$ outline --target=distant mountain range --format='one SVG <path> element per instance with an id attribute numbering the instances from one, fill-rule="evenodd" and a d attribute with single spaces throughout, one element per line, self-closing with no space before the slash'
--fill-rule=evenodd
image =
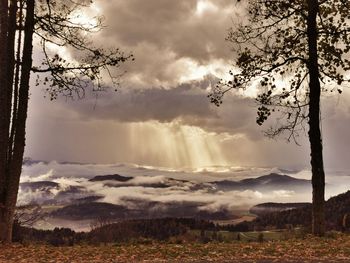
<path id="1" fill-rule="evenodd" d="M 290 176 L 272 173 L 267 175 L 255 178 L 250 178 L 238 181 L 225 180 L 208 182 L 204 183 L 177 179 L 160 176 L 156 177 L 148 176 L 127 176 L 116 174 L 98 175 L 90 179 L 80 179 L 84 181 L 76 181 L 74 185 L 61 184 L 57 182 L 45 181 L 23 182 L 20 185 L 20 192 L 28 197 L 33 196 L 33 202 L 43 205 L 55 205 L 60 206 L 56 211 L 52 212 L 51 216 L 59 218 L 80 220 L 85 219 L 92 219 L 101 216 L 115 219 L 138 218 L 173 217 L 193 217 L 211 220 L 227 220 L 236 218 L 233 212 L 224 207 L 217 206 L 213 211 L 209 211 L 208 206 L 208 198 L 206 202 L 196 201 L 187 201 L 169 200 L 161 202 L 150 199 L 144 199 L 131 196 L 119 197 L 118 204 L 107 203 L 102 192 L 92 191 L 94 184 L 103 184 L 95 189 L 102 189 L 112 191 L 118 191 L 118 189 L 113 190 L 113 188 L 126 188 L 130 187 L 130 191 L 146 189 L 157 192 L 166 194 L 178 192 L 192 194 L 210 194 L 214 196 L 220 191 L 220 193 L 225 192 L 230 195 L 229 191 L 239 191 L 250 190 L 264 192 L 268 192 L 280 190 L 288 190 L 296 192 L 303 191 L 311 189 L 311 184 L 309 180 L 298 179 Z M 275 207 L 268 211 L 279 211 L 289 207 Z M 255 212 L 263 207 L 260 206 L 253 209 Z M 267 208 L 262 209 L 266 212 Z M 232 203 L 236 201 L 233 198 Z"/>
<path id="2" fill-rule="evenodd" d="M 238 191 L 251 190 L 263 192 L 268 192 L 276 190 L 288 190 L 296 192 L 302 192 L 311 190 L 311 180 L 299 179 L 286 175 L 282 175 L 275 173 L 271 173 L 271 174 L 253 178 L 244 179 L 239 181 L 227 180 L 216 181 L 205 183 L 196 183 L 184 180 L 180 180 L 172 178 L 166 178 L 164 181 L 155 183 L 139 183 L 138 186 L 156 188 L 167 188 L 176 185 L 181 185 L 188 184 L 191 190 L 207 189 L 213 191 L 232 191 L 236 190 Z M 114 187 L 122 187 L 135 186 L 135 183 L 131 180 L 135 178 L 133 177 L 116 174 L 104 175 L 96 176 L 89 180 L 91 182 L 105 182 L 105 186 Z M 116 184 L 112 182 L 117 182 Z"/>
<path id="3" fill-rule="evenodd" d="M 251 178 L 245 179 L 238 181 L 232 181 L 228 180 L 216 181 L 212 182 L 218 189 L 223 190 L 252 190 L 267 191 L 284 189 L 287 190 L 294 190 L 298 191 L 302 190 L 311 189 L 311 180 L 299 179 L 290 176 L 277 174 L 272 172 L 271 174 L 255 178 Z"/>

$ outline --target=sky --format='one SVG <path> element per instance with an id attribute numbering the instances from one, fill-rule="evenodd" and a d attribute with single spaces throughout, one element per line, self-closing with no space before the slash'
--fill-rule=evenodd
<path id="1" fill-rule="evenodd" d="M 144 165 L 179 168 L 184 167 L 201 167 L 223 165 L 238 166 L 304 168 L 309 166 L 309 144 L 306 136 L 299 138 L 300 146 L 287 142 L 283 137 L 272 140 L 263 136 L 263 129 L 268 127 L 259 127 L 256 123 L 256 106 L 252 95 L 254 91 L 232 93 L 225 97 L 224 102 L 219 108 L 209 102 L 207 96 L 211 88 L 222 78 L 227 77 L 235 56 L 231 46 L 225 39 L 229 28 L 233 26 L 233 22 L 244 18 L 244 8 L 230 0 L 118 0 L 110 1 L 98 0 L 82 15 L 89 21 L 93 21 L 93 15 L 103 15 L 106 27 L 93 38 L 96 45 L 107 47 L 118 47 L 127 53 L 133 53 L 136 60 L 123 65 L 120 71 L 126 71 L 121 80 L 121 85 L 116 93 L 112 89 L 96 97 L 88 93 L 83 100 L 60 98 L 53 102 L 44 97 L 44 86 L 32 87 L 31 93 L 27 126 L 27 141 L 25 155 L 34 159 L 99 163 L 132 163 Z M 322 125 L 325 166 L 330 169 L 350 169 L 348 158 L 350 123 L 350 92 L 345 89 L 342 95 L 327 95 L 322 101 Z M 75 57 L 73 51 L 63 49 L 59 51 L 68 57 Z M 40 50 L 35 48 L 34 57 L 40 58 Z"/>

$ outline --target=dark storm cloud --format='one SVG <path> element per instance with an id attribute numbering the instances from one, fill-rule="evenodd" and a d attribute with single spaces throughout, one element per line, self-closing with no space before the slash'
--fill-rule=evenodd
<path id="1" fill-rule="evenodd" d="M 97 100 L 92 96 L 88 96 L 82 101 L 56 102 L 62 105 L 62 112 L 70 110 L 81 119 L 90 120 L 110 120 L 122 122 L 140 122 L 152 120 L 167 123 L 176 120 L 184 124 L 197 126 L 209 131 L 235 133 L 240 132 L 255 137 L 261 134 L 255 129 L 246 130 L 248 127 L 255 126 L 255 116 L 254 103 L 248 98 L 229 96 L 225 99 L 225 104 L 219 109 L 209 103 L 207 96 L 210 88 L 216 85 L 219 79 L 211 74 L 216 74 L 207 68 L 216 63 L 217 68 L 223 67 L 229 64 L 232 53 L 225 42 L 226 31 L 232 24 L 231 18 L 239 11 L 232 1 L 228 0 L 211 1 L 207 0 L 188 0 L 184 1 L 164 0 L 130 0 L 104 1 L 100 0 L 95 2 L 100 15 L 104 16 L 107 27 L 93 39 L 96 44 L 108 47 L 117 46 L 134 53 L 136 58 L 136 62 L 123 65 L 123 69 L 127 69 L 127 74 L 122 77 L 122 85 L 117 93 L 102 94 Z M 74 51 L 70 50 L 72 57 L 74 57 Z"/>
<path id="2" fill-rule="evenodd" d="M 116 93 L 109 92 L 96 98 L 90 96 L 80 101 L 61 101 L 63 107 L 73 111 L 78 115 L 80 120 L 103 120 L 123 122 L 138 122 L 157 121 L 167 123 L 177 121 L 185 125 L 191 125 L 199 127 L 209 132 L 226 133 L 232 134 L 239 133 L 245 134 L 252 139 L 261 139 L 261 133 L 256 126 L 255 119 L 256 110 L 253 99 L 237 96 L 232 96 L 228 95 L 225 99 L 225 103 L 219 108 L 210 103 L 207 96 L 208 90 L 218 82 L 217 78 L 208 75 L 204 80 L 198 81 L 192 81 L 175 87 L 167 88 L 126 89 Z"/>
<path id="3" fill-rule="evenodd" d="M 136 62 L 127 64 L 122 67 L 130 73 L 127 77 L 129 81 L 145 84 L 145 86 L 166 85 L 177 85 L 182 77 L 188 75 L 191 65 L 185 64 L 191 62 L 199 66 L 207 66 L 218 60 L 224 64 L 228 64 L 232 56 L 229 45 L 225 40 L 227 30 L 232 24 L 232 17 L 236 11 L 232 1 L 226 0 L 213 1 L 197 0 L 176 1 L 172 0 L 129 0 L 105 1 L 96 1 L 96 5 L 105 19 L 106 28 L 93 38 L 97 45 L 113 47 L 118 47 L 127 52 L 132 52 L 136 58 Z"/>
<path id="4" fill-rule="evenodd" d="M 108 26 L 103 35 L 113 42 L 115 40 L 127 47 L 135 47 L 147 43 L 156 46 L 160 49 L 169 50 L 175 53 L 177 57 L 188 57 L 200 61 L 204 61 L 208 62 L 211 58 L 228 58 L 230 51 L 224 43 L 224 39 L 227 29 L 230 25 L 230 15 L 227 16 L 223 15 L 228 8 L 232 7 L 232 1 L 203 1 L 204 3 L 208 2 L 210 5 L 208 9 L 204 9 L 203 14 L 196 14 L 199 1 L 195 0 L 178 1 L 168 0 L 158 1 L 160 0 L 129 0 L 127 1 L 100 1 L 99 3 L 104 11 L 104 15 Z"/>

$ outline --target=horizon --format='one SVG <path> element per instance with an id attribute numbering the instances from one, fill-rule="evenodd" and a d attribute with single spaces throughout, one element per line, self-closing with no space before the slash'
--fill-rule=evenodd
<path id="1" fill-rule="evenodd" d="M 287 171 L 281 168 L 243 167 L 216 167 L 212 169 L 187 170 L 183 169 L 160 169 L 156 167 L 128 164 L 88 164 L 51 161 L 46 163 L 33 160 L 25 164 L 24 162 L 18 198 L 18 205 L 29 205 L 34 204 L 42 206 L 45 211 L 60 211 L 66 207 L 73 207 L 72 217 L 53 214 L 56 212 L 50 212 L 50 216 L 46 219 L 37 223 L 36 227 L 51 229 L 58 226 L 87 231 L 90 224 L 97 215 L 91 214 L 91 218 L 82 215 L 83 211 L 79 209 L 79 204 L 93 205 L 96 203 L 118 205 L 130 210 L 137 208 L 142 211 L 143 217 L 150 218 L 162 217 L 166 215 L 174 217 L 194 215 L 200 211 L 205 211 L 210 219 L 210 214 L 223 213 L 224 218 L 245 217 L 253 206 L 263 203 L 269 202 L 288 203 L 311 202 L 311 173 L 309 169 Z M 350 181 L 349 171 L 335 171 L 327 177 L 326 199 L 345 192 L 349 189 Z M 251 181 L 252 178 L 264 180 L 260 183 Z M 230 182 L 242 182 L 239 186 L 231 185 Z M 248 184 L 243 183 L 245 178 L 250 180 Z M 109 175 L 117 175 L 117 178 L 110 178 Z M 280 176 L 287 174 L 287 178 Z M 99 179 L 91 181 L 94 177 Z M 272 173 L 273 178 L 269 177 Z"/>

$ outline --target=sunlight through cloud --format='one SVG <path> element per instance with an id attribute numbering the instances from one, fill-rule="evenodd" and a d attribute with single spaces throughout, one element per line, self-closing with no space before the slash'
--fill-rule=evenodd
<path id="1" fill-rule="evenodd" d="M 196 11 L 196 15 L 200 16 L 204 14 L 206 12 L 210 11 L 214 12 L 218 10 L 218 7 L 214 5 L 211 1 L 205 0 L 199 0 L 197 3 Z"/>
<path id="2" fill-rule="evenodd" d="M 177 122 L 169 123 L 148 122 L 144 123 L 135 123 L 131 126 L 130 141 L 133 149 L 137 149 L 137 154 L 141 155 L 142 159 L 164 164 L 171 167 L 192 167 L 196 168 L 201 167 L 219 165 L 227 165 L 228 161 L 220 149 L 220 140 L 215 133 L 207 133 L 202 129 L 194 126 L 182 125 Z"/>

